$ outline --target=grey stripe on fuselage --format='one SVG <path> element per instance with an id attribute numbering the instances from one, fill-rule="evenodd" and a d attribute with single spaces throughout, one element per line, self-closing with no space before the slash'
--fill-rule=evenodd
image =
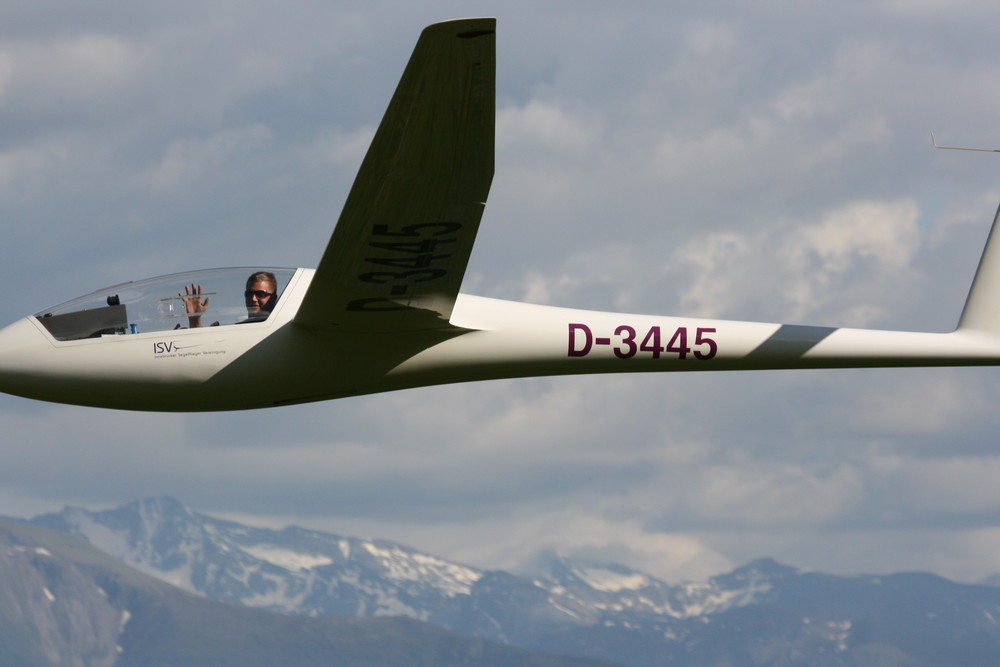
<path id="1" fill-rule="evenodd" d="M 834 332 L 838 328 L 795 325 L 782 325 L 775 333 L 745 357 L 747 359 L 764 358 L 776 356 L 791 357 L 800 357 Z"/>

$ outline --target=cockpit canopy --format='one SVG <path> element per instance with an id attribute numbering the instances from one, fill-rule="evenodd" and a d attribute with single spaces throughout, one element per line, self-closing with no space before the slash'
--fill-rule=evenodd
<path id="1" fill-rule="evenodd" d="M 186 287 L 190 292 L 192 285 L 201 287 L 201 300 L 207 299 L 206 307 L 200 318 L 200 326 L 220 326 L 264 321 L 270 311 L 252 317 L 248 316 L 247 300 L 244 295 L 249 277 L 260 272 L 272 273 L 277 283 L 274 300 L 278 299 L 294 273 L 295 269 L 246 267 L 204 270 L 167 275 L 108 287 L 39 312 L 35 315 L 56 340 L 67 341 L 101 337 L 107 335 L 127 335 L 187 328 L 191 325 L 190 316 L 185 307 Z"/>

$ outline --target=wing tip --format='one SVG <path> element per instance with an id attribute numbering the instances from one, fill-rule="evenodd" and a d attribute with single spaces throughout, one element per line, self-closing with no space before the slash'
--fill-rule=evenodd
<path id="1" fill-rule="evenodd" d="M 478 17 L 476 18 L 462 18 L 445 21 L 429 25 L 423 30 L 422 35 L 428 35 L 441 32 L 449 33 L 460 39 L 472 39 L 495 34 L 496 24 L 496 17 Z"/>

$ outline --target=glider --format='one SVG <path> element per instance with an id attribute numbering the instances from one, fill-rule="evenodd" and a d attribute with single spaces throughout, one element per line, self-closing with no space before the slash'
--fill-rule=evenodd
<path id="1" fill-rule="evenodd" d="M 189 272 L 116 285 L 43 310 L 0 329 L 0 391 L 41 400 L 119 409 L 186 411 L 254 409 L 447 383 L 557 374 L 853 367 L 987 365 L 1000 363 L 1000 247 L 994 225 L 957 329 L 950 333 L 899 332 L 585 311 L 512 302 L 458 294 L 492 181 L 494 162 L 495 71 L 495 19 L 481 18 L 436 23 L 423 31 L 353 184 L 331 238 L 316 270 L 252 267 Z"/>

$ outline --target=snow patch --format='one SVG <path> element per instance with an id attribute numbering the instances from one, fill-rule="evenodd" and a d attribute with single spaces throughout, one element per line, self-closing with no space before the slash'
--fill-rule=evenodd
<path id="1" fill-rule="evenodd" d="M 141 571 L 187 591 L 202 595 L 204 594 L 197 590 L 192 581 L 192 569 L 190 565 L 185 565 L 170 571 L 159 569 L 142 563 L 138 563 L 133 566 Z"/>
<path id="2" fill-rule="evenodd" d="M 302 571 L 335 563 L 332 559 L 325 555 L 301 553 L 269 544 L 259 544 L 252 546 L 239 545 L 241 549 L 253 557 L 283 568 L 290 571 Z"/>
<path id="3" fill-rule="evenodd" d="M 604 592 L 619 592 L 625 590 L 637 590 L 649 586 L 651 582 L 648 577 L 638 573 L 620 573 L 606 568 L 591 566 L 575 566 L 573 572 L 592 588 Z"/>
<path id="4" fill-rule="evenodd" d="M 752 604 L 763 594 L 769 592 L 772 588 L 771 584 L 765 580 L 753 580 L 745 588 L 725 590 L 711 584 L 688 584 L 683 586 L 686 599 L 683 610 L 672 614 L 678 618 L 685 618 L 695 616 L 702 616 Z"/>
<path id="5" fill-rule="evenodd" d="M 282 610 L 286 612 L 294 612 L 302 606 L 310 592 L 311 587 L 307 586 L 296 595 L 289 590 L 290 581 L 286 577 L 265 573 L 259 573 L 259 576 L 271 584 L 267 592 L 255 593 L 243 598 L 240 603 L 249 607 L 261 607 Z"/>
<path id="6" fill-rule="evenodd" d="M 382 548 L 371 543 L 361 545 L 373 556 L 378 559 L 387 576 L 398 581 L 424 581 L 437 588 L 450 597 L 470 594 L 472 587 L 483 575 L 479 571 L 422 554 L 405 551 L 397 547 Z"/>

